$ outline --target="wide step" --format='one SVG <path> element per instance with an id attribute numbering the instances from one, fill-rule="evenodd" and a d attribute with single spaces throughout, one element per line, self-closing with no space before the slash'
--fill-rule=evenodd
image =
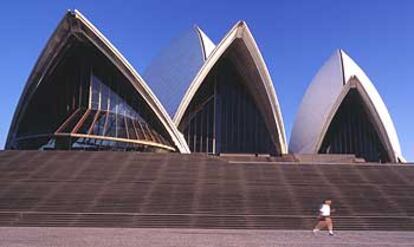
<path id="1" fill-rule="evenodd" d="M 324 198 L 332 198 L 337 211 L 334 219 L 337 229 L 348 230 L 414 230 L 414 168 L 409 165 L 349 164 L 316 164 L 276 162 L 228 162 L 222 159 L 203 155 L 157 154 L 146 154 L 123 152 L 37 151 L 2 151 L 0 155 L 0 226 L 79 226 L 102 227 L 160 227 L 215 228 L 280 229 L 310 229 L 316 222 L 317 208 Z"/>

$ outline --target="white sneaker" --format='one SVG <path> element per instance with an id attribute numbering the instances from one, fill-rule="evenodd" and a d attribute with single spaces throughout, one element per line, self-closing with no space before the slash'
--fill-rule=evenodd
<path id="1" fill-rule="evenodd" d="M 318 229 L 314 229 L 312 230 L 313 234 L 315 234 L 321 230 Z"/>
<path id="2" fill-rule="evenodd" d="M 329 236 L 334 236 L 334 233 L 333 232 L 329 232 Z"/>

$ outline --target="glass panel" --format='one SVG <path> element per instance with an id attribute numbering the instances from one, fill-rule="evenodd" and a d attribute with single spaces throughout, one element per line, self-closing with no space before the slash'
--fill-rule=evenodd
<path id="1" fill-rule="evenodd" d="M 76 133 L 84 134 L 88 134 L 88 132 L 92 124 L 96 114 L 97 114 L 97 111 L 93 110 L 90 110 L 89 113 L 85 113 L 87 114 L 83 120 L 83 121 L 80 126 L 77 132 Z M 82 120 L 83 119 L 79 120 L 82 121 Z"/>
<path id="2" fill-rule="evenodd" d="M 141 123 L 138 121 L 133 121 L 135 127 L 137 131 L 137 133 L 140 139 L 145 140 L 147 140 L 147 138 L 143 130 Z"/>
<path id="3" fill-rule="evenodd" d="M 56 65 L 54 71 L 49 71 L 28 102 L 26 113 L 21 118 L 21 122 L 13 134 L 14 138 L 8 147 L 16 149 L 38 149 L 43 147 L 59 149 L 64 141 L 56 139 L 56 145 L 51 141 L 58 128 L 60 133 L 71 133 L 75 126 L 79 127 L 76 131 L 77 133 L 114 138 L 128 138 L 134 140 L 148 140 L 150 133 L 157 136 L 162 136 L 164 140 L 172 146 L 169 134 L 148 104 L 119 70 L 98 50 L 91 45 L 74 39 L 69 41 L 70 43 L 64 53 L 58 56 L 59 61 L 53 61 Z M 99 148 L 100 144 L 103 149 L 110 147 L 142 150 L 151 148 L 144 148 L 140 145 L 131 144 L 123 140 L 124 143 L 104 141 L 98 139 L 69 137 L 73 138 L 74 148 L 87 149 Z M 48 138 L 38 138 L 32 141 L 18 141 L 28 137 L 41 135 Z M 138 122 L 147 125 L 152 131 L 146 130 L 145 136 Z M 65 140 L 65 147 L 70 148 L 71 140 Z M 153 142 L 161 142 L 162 138 L 156 138 Z M 87 109 L 92 110 L 90 114 L 85 113 Z"/>
<path id="4" fill-rule="evenodd" d="M 123 115 L 117 115 L 117 137 L 120 138 L 128 138 L 126 131 L 125 120 Z"/>
<path id="5" fill-rule="evenodd" d="M 116 136 L 116 114 L 112 113 L 109 113 L 108 116 L 107 124 L 105 130 L 105 136 L 117 137 Z"/>
<path id="6" fill-rule="evenodd" d="M 79 121 L 85 112 L 85 110 L 78 109 L 80 110 L 77 110 L 64 122 L 59 131 L 59 133 L 71 133 L 73 129 Z"/>
<path id="7" fill-rule="evenodd" d="M 108 110 L 109 110 L 110 89 L 105 85 L 103 84 L 101 84 L 101 110 L 107 111 Z"/>
<path id="8" fill-rule="evenodd" d="M 100 88 L 101 84 L 100 81 L 96 77 L 92 75 L 91 82 L 91 109 L 99 109 L 99 102 Z"/>
<path id="9" fill-rule="evenodd" d="M 90 134 L 93 135 L 104 135 L 104 128 L 106 120 L 107 114 L 106 112 L 102 112 L 102 111 L 98 113 L 100 115 L 98 115 Z"/>
<path id="10" fill-rule="evenodd" d="M 145 123 L 141 123 L 142 128 L 145 136 L 146 136 L 148 141 L 152 141 L 156 142 L 156 141 L 153 136 L 147 124 Z"/>
<path id="11" fill-rule="evenodd" d="M 129 137 L 129 139 L 139 139 L 139 137 L 137 137 L 137 134 L 135 129 L 134 126 L 133 122 L 131 118 L 126 118 L 127 126 Z"/>

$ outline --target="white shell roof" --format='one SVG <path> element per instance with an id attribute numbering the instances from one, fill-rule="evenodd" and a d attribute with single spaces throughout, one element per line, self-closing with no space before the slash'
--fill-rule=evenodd
<path id="1" fill-rule="evenodd" d="M 253 62 L 260 76 L 261 80 L 259 87 L 261 89 L 260 93 L 265 96 L 265 102 L 261 102 L 270 109 L 268 119 L 272 120 L 267 122 L 269 127 L 270 125 L 272 135 L 278 138 L 276 142 L 282 154 L 287 153 L 287 147 L 283 120 L 279 104 L 270 74 L 258 47 L 246 23 L 241 21 L 236 24 L 232 28 L 215 48 L 211 53 L 188 87 L 178 107 L 173 120 L 178 127 L 192 99 L 208 74 L 214 66 L 233 43 L 235 40 L 239 39 L 243 41 L 247 48 L 253 60 Z"/>
<path id="2" fill-rule="evenodd" d="M 394 162 L 405 161 L 402 156 L 398 137 L 394 125 L 387 109 L 381 97 L 371 81 L 362 69 L 342 50 L 338 50 L 331 56 L 318 72 L 310 84 L 304 96 L 298 111 L 292 131 L 289 147 L 289 151 L 293 153 L 307 153 L 312 154 L 317 153 L 329 125 L 347 92 L 352 87 L 356 87 L 363 97 L 363 98 L 381 131 L 380 135 L 384 141 L 390 155 Z"/>
<path id="3" fill-rule="evenodd" d="M 201 41 L 202 48 L 204 56 L 204 60 L 208 60 L 207 59 L 215 48 L 215 45 L 205 33 L 197 26 L 195 26 L 196 31 L 199 33 Z"/>
<path id="4" fill-rule="evenodd" d="M 21 116 L 27 104 L 28 100 L 41 82 L 45 73 L 47 73 L 53 59 L 63 46 L 71 34 L 83 33 L 87 39 L 91 42 L 125 75 L 156 115 L 176 146 L 179 152 L 184 153 L 189 153 L 190 151 L 183 136 L 177 129 L 169 116 L 154 94 L 134 68 L 98 29 L 85 17 L 77 10 L 67 12 L 52 35 L 49 40 L 37 61 L 26 84 L 14 114 L 8 137 L 8 142 L 10 141 Z"/>
<path id="5" fill-rule="evenodd" d="M 173 117 L 181 100 L 194 77 L 202 66 L 215 47 L 213 43 L 203 31 L 197 26 L 194 27 L 182 34 L 171 42 L 151 63 L 146 69 L 143 76 L 149 84 L 162 103 L 171 117 Z"/>

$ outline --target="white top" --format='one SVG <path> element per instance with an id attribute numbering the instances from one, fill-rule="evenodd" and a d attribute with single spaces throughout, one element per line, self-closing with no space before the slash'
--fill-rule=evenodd
<path id="1" fill-rule="evenodd" d="M 330 205 L 324 204 L 323 204 L 320 209 L 320 215 L 323 216 L 330 216 L 331 210 Z"/>
<path id="2" fill-rule="evenodd" d="M 363 97 L 364 102 L 370 111 L 375 123 L 380 130 L 378 134 L 382 137 L 392 162 L 405 161 L 402 156 L 398 137 L 391 117 L 381 97 L 372 82 L 361 68 L 342 50 L 338 50 L 333 54 L 316 75 L 307 90 L 300 105 L 292 131 L 289 147 L 289 151 L 293 153 L 317 153 L 319 149 L 331 120 L 334 116 L 348 90 L 352 87 L 351 81 L 358 82 L 356 87 Z M 357 80 L 352 80 L 355 76 Z"/>
<path id="3" fill-rule="evenodd" d="M 199 27 L 195 26 L 177 37 L 168 44 L 158 55 L 145 70 L 144 77 L 171 117 L 175 115 L 177 108 L 180 103 L 182 98 L 193 79 L 215 47 L 211 40 L 207 36 Z"/>

